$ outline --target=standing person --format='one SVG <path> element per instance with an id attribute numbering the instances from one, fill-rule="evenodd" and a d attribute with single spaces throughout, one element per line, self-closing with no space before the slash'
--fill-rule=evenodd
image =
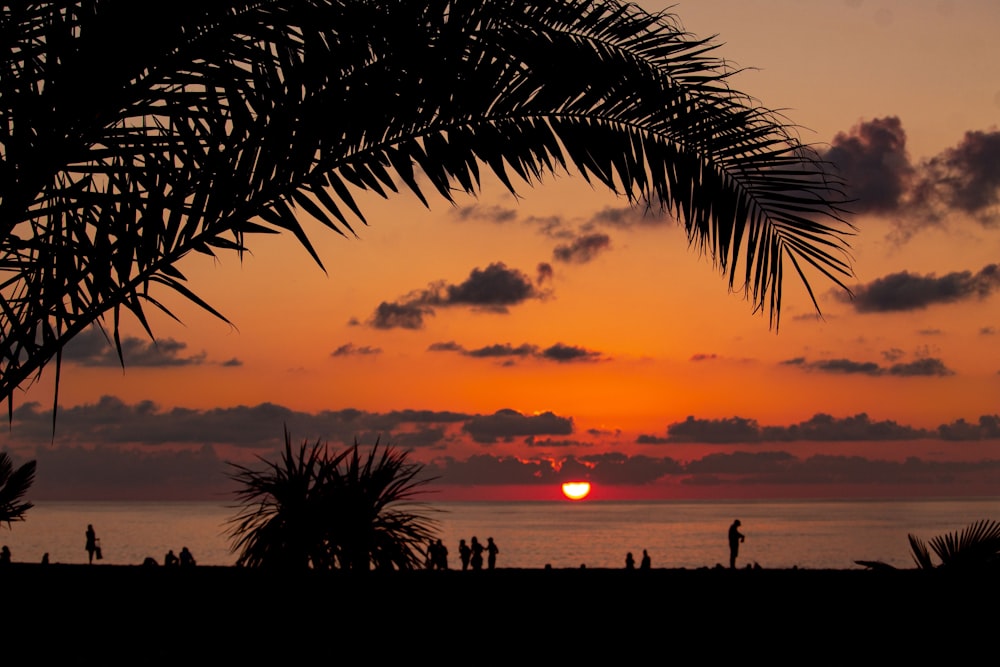
<path id="1" fill-rule="evenodd" d="M 468 570 L 469 565 L 472 552 L 465 539 L 460 539 L 458 550 L 461 563 L 461 569 L 464 571 Z"/>
<path id="2" fill-rule="evenodd" d="M 98 550 L 98 543 L 95 531 L 92 525 L 89 523 L 86 532 L 86 541 L 85 548 L 88 554 L 89 562 L 92 565 L 95 554 Z"/>
<path id="3" fill-rule="evenodd" d="M 437 569 L 442 570 L 448 570 L 448 565 L 447 560 L 448 554 L 448 550 L 439 537 L 435 544 L 434 564 Z"/>
<path id="4" fill-rule="evenodd" d="M 647 570 L 651 569 L 651 558 L 648 553 L 646 549 L 643 550 L 643 555 L 641 560 L 640 569 Z"/>
<path id="5" fill-rule="evenodd" d="M 11 564 L 11 551 L 7 545 L 3 545 L 0 549 L 0 565 L 6 565 Z"/>
<path id="6" fill-rule="evenodd" d="M 497 555 L 499 550 L 492 537 L 488 537 L 488 543 L 487 547 L 488 557 L 488 569 L 491 570 L 495 569 Z"/>
<path id="7" fill-rule="evenodd" d="M 730 552 L 730 569 L 735 569 L 735 564 L 739 549 L 740 543 L 744 542 L 745 536 L 738 530 L 742 523 L 737 518 L 729 528 L 728 537 Z"/>
<path id="8" fill-rule="evenodd" d="M 483 563 L 483 553 L 485 549 L 483 545 L 478 540 L 476 536 L 472 536 L 470 546 L 471 554 L 471 565 L 473 570 L 481 570 Z"/>
<path id="9" fill-rule="evenodd" d="M 625 563 L 625 568 L 628 570 L 635 570 L 635 561 L 632 552 L 627 552 Z"/>

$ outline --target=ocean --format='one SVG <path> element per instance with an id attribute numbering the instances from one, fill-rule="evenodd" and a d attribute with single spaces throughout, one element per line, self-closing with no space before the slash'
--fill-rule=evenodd
<path id="1" fill-rule="evenodd" d="M 757 564 L 765 568 L 856 569 L 855 560 L 877 560 L 902 568 L 914 567 L 906 535 L 911 533 L 926 541 L 937 535 L 959 531 L 978 519 L 1000 520 L 1000 497 L 926 500 L 764 501 L 717 502 L 713 501 L 449 502 L 430 503 L 424 506 L 439 523 L 439 534 L 449 551 L 449 567 L 458 568 L 458 539 L 493 537 L 500 550 L 497 567 L 532 568 L 624 567 L 626 553 L 632 552 L 637 564 L 646 549 L 654 568 L 697 568 L 728 564 L 727 530 L 734 519 L 740 519 L 746 539 L 740 550 L 737 566 Z M 39 562 L 45 552 L 52 563 L 87 563 L 84 535 L 88 524 L 92 524 L 101 543 L 103 559 L 96 564 L 140 564 L 149 555 L 161 563 L 167 551 L 188 547 L 200 565 L 233 566 L 237 557 L 231 550 L 227 522 L 237 511 L 230 505 L 208 502 L 38 502 L 22 522 L 0 525 L 0 543 L 10 547 L 13 562 Z"/>

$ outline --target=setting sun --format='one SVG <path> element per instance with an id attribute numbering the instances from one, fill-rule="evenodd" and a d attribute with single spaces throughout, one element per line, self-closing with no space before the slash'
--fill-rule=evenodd
<path id="1" fill-rule="evenodd" d="M 562 484 L 562 491 L 566 498 L 573 500 L 582 500 L 591 492 L 591 485 L 589 482 L 581 481 L 574 481 L 572 482 L 566 482 Z"/>

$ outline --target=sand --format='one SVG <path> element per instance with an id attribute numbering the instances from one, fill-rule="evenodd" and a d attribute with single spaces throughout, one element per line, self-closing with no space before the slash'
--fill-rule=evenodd
<path id="1" fill-rule="evenodd" d="M 990 651 L 997 630 L 1000 573 L 961 575 L 940 572 L 844 570 L 620 570 L 586 569 L 394 572 L 353 575 L 338 572 L 283 575 L 232 567 L 152 568 L 137 566 L 14 564 L 0 569 L 0 599 L 6 623 L 0 663 L 28 664 L 1 658 L 5 654 L 40 664 L 94 655 L 99 664 L 152 664 L 180 660 L 200 664 L 301 664 L 319 662 L 424 664 L 426 658 L 450 664 L 544 663 L 553 660 L 582 664 L 668 661 L 672 659 L 709 664 L 726 661 L 792 664 L 896 663 L 902 658 L 925 658 L 947 652 L 950 663 L 981 644 Z"/>

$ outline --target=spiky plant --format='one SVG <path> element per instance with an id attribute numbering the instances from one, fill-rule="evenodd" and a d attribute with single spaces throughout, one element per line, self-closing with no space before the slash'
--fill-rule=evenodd
<path id="1" fill-rule="evenodd" d="M 423 466 L 408 462 L 408 454 L 391 446 L 374 445 L 364 457 L 357 444 L 341 452 L 334 452 L 319 442 L 302 444 L 296 453 L 286 428 L 284 450 L 277 463 L 259 459 L 267 465 L 259 470 L 234 464 L 232 478 L 239 486 L 236 495 L 241 509 L 230 521 L 230 534 L 238 565 L 287 570 L 322 569 L 368 570 L 373 565 L 381 569 L 412 569 L 422 561 L 421 547 L 435 536 L 435 523 L 427 515 L 427 508 L 413 501 L 429 479 L 419 478 Z"/>
<path id="2" fill-rule="evenodd" d="M 1000 568 L 1000 522 L 992 520 L 980 520 L 970 524 L 962 530 L 933 537 L 929 540 L 930 549 L 919 537 L 908 533 L 912 556 L 918 568 L 927 569 L 944 568 L 950 570 L 976 570 L 990 568 Z M 940 564 L 935 566 L 931 558 L 930 550 L 938 557 Z"/>
<path id="3" fill-rule="evenodd" d="M 0 523 L 7 523 L 9 529 L 12 521 L 23 521 L 27 511 L 33 507 L 33 503 L 22 500 L 34 481 L 36 466 L 36 460 L 28 461 L 15 469 L 10 455 L 5 452 L 0 452 Z"/>

